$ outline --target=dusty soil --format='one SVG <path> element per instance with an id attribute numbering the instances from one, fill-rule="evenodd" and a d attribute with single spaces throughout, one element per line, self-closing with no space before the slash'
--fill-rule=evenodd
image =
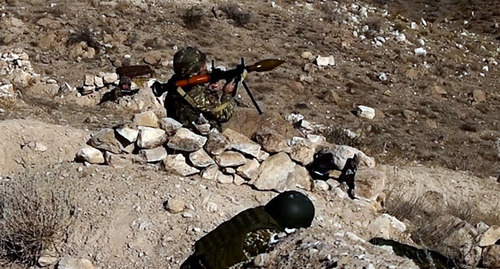
<path id="1" fill-rule="evenodd" d="M 84 75 L 112 71 L 123 64 L 143 64 L 146 56 L 157 59 L 152 64 L 158 80 L 165 81 L 171 74 L 171 59 L 177 48 L 190 44 L 198 46 L 220 65 L 234 66 L 242 56 L 249 63 L 268 58 L 283 58 L 287 63 L 272 72 L 250 74 L 247 81 L 263 108 L 285 116 L 299 112 L 311 123 L 328 127 L 346 128 L 358 134 L 364 150 L 380 163 L 399 167 L 390 182 L 409 194 L 426 190 L 438 190 L 455 202 L 461 197 L 477 201 L 479 214 L 486 215 L 498 207 L 500 146 L 499 36 L 498 17 L 500 1 L 357 1 L 368 9 L 366 18 L 353 1 L 339 1 L 338 5 L 329 1 L 238 1 L 240 14 L 225 1 L 149 1 L 131 0 L 103 2 L 99 1 L 33 1 L 7 0 L 0 2 L 0 53 L 19 47 L 28 54 L 35 71 L 62 84 L 66 82 L 75 87 L 83 85 Z M 188 255 L 195 240 L 241 210 L 267 202 L 275 193 L 257 191 L 248 187 L 220 185 L 212 182 L 200 182 L 200 178 L 181 178 L 170 175 L 153 165 L 137 165 L 119 170 L 104 166 L 85 166 L 72 162 L 75 153 L 92 131 L 129 121 L 134 111 L 113 104 L 98 106 L 93 103 L 77 103 L 68 97 L 57 98 L 29 93 L 27 89 L 16 87 L 21 94 L 13 100 L 0 100 L 3 156 L 0 176 L 4 177 L 19 170 L 30 170 L 29 176 L 53 174 L 54 185 L 73 190 L 79 210 L 75 224 L 60 253 L 89 259 L 100 268 L 175 268 Z M 371 238 L 366 228 L 376 217 L 371 205 L 359 204 L 328 193 L 309 193 L 319 211 L 309 236 L 302 231 L 297 237 L 311 236 L 322 242 L 334 242 L 341 232 L 352 232 L 365 239 Z M 408 260 L 386 253 L 370 261 L 355 259 L 345 268 L 361 268 L 379 259 L 382 266 L 407 264 Z M 170 197 L 179 197 L 187 203 L 191 217 L 168 213 L 161 206 Z M 312 59 L 300 57 L 306 51 L 315 56 L 334 56 L 335 66 L 318 67 Z M 373 107 L 377 112 L 373 120 L 360 118 L 352 112 L 358 104 Z M 95 56 L 87 59 L 75 52 L 75 38 L 96 50 Z M 366 243 L 358 243 L 373 254 L 381 251 Z M 427 55 L 416 56 L 414 49 L 424 47 Z M 194 6 L 201 17 L 185 15 Z M 406 41 L 396 40 L 395 29 L 404 34 Z M 242 93 L 244 106 L 252 107 L 246 95 Z M 311 260 L 310 268 L 322 267 Z M 53 133 L 65 137 L 55 141 Z M 27 178 L 22 174 L 12 178 Z M 39 143 L 47 148 L 41 151 Z"/>

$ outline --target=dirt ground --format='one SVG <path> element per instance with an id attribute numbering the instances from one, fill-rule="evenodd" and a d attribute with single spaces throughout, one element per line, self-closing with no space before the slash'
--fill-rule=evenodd
<path id="1" fill-rule="evenodd" d="M 243 56 L 248 64 L 267 58 L 281 58 L 287 62 L 272 72 L 249 74 L 247 81 L 263 110 L 279 112 L 283 117 L 299 112 L 308 121 L 322 128 L 346 128 L 358 135 L 362 150 L 382 164 L 398 170 L 390 181 L 405 188 L 410 195 L 421 190 L 439 190 L 456 202 L 458 197 L 475 198 L 485 216 L 498 206 L 500 165 L 499 14 L 500 2 L 480 0 L 414 1 L 393 0 L 337 1 L 165 1 L 153 0 L 82 1 L 2 0 L 0 4 L 0 53 L 20 48 L 28 54 L 34 71 L 45 77 L 76 87 L 82 86 L 85 75 L 112 72 L 121 65 L 149 63 L 156 72 L 156 80 L 166 81 L 172 73 L 172 57 L 177 49 L 187 45 L 196 45 L 219 65 L 235 66 Z M 93 103 L 75 103 L 70 97 L 37 95 L 18 85 L 14 85 L 19 95 L 13 100 L 0 99 L 2 135 L 3 158 L 0 169 L 2 177 L 24 170 L 37 175 L 55 174 L 54 179 L 60 187 L 74 190 L 79 210 L 77 221 L 61 253 L 88 259 L 101 268 L 176 268 L 189 253 L 195 240 L 241 210 L 267 202 L 275 193 L 257 191 L 248 187 L 230 186 L 173 176 L 152 165 L 137 165 L 119 170 L 104 166 L 85 166 L 72 162 L 75 153 L 93 131 L 127 122 L 136 111 L 111 104 L 97 106 Z M 370 239 L 365 229 L 376 216 L 369 205 L 360 205 L 328 193 L 310 193 L 318 209 L 312 236 L 323 242 L 334 242 L 337 230 L 352 232 L 365 239 Z M 191 217 L 167 213 L 161 206 L 165 199 L 179 197 L 186 202 Z M 352 113 L 359 104 L 376 108 L 375 119 L 364 119 Z M 381 266 L 404 264 L 407 260 L 386 253 L 379 256 Z M 335 65 L 319 66 L 315 63 L 316 55 L 334 57 Z M 76 49 L 81 41 L 96 52 L 89 58 Z M 355 259 L 347 268 L 359 268 L 374 263 Z M 373 254 L 380 251 L 363 242 L 363 247 Z M 253 107 L 242 90 L 243 106 Z M 63 135 L 63 140 L 54 141 L 53 133 Z M 416 48 L 425 48 L 425 54 L 416 55 Z M 310 268 L 321 268 L 311 260 Z"/>

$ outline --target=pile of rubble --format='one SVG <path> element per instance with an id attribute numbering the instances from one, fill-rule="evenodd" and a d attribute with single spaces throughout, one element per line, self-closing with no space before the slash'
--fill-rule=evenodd
<path id="1" fill-rule="evenodd" d="M 334 180 L 314 181 L 305 166 L 313 161 L 315 153 L 319 150 L 327 150 L 333 153 L 333 161 L 339 170 L 343 168 L 347 159 L 358 154 L 361 161 L 356 180 L 355 197 L 373 201 L 383 189 L 386 175 L 374 166 L 376 161 L 355 148 L 330 144 L 322 136 L 309 134 L 305 137 L 294 137 L 288 140 L 270 128 L 263 128 L 254 135 L 255 141 L 231 129 L 226 129 L 222 133 L 205 125 L 198 126 L 199 134 L 195 133 L 173 119 L 167 117 L 159 119 L 151 110 L 134 115 L 133 123 L 100 130 L 89 139 L 88 144 L 77 153 L 76 160 L 92 164 L 106 164 L 116 167 L 125 167 L 133 162 L 150 163 L 160 163 L 164 169 L 181 176 L 190 176 L 198 174 L 204 179 L 217 181 L 223 184 L 233 183 L 237 185 L 249 184 L 260 190 L 270 190 L 281 191 L 298 188 L 307 190 L 320 189 L 324 190 L 335 189 L 340 192 L 343 186 Z M 338 177 L 340 173 L 332 171 L 332 178 Z"/>

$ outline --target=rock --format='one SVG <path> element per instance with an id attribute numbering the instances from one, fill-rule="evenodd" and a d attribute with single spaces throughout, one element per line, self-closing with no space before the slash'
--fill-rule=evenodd
<path id="1" fill-rule="evenodd" d="M 161 57 L 159 55 L 155 54 L 150 54 L 144 57 L 144 62 L 150 65 L 155 65 L 159 63 L 161 59 Z"/>
<path id="2" fill-rule="evenodd" d="M 131 164 L 132 166 L 132 160 L 126 156 L 119 154 L 115 154 L 108 152 L 106 152 L 104 156 L 106 164 L 114 168 L 125 168 L 130 166 Z"/>
<path id="3" fill-rule="evenodd" d="M 472 95 L 475 103 L 480 103 L 486 101 L 486 94 L 481 90 L 474 90 Z"/>
<path id="4" fill-rule="evenodd" d="M 103 80 L 105 84 L 112 84 L 118 81 L 118 74 L 114 73 L 105 73 L 103 77 Z"/>
<path id="5" fill-rule="evenodd" d="M 270 155 L 270 154 L 262 150 L 261 151 L 259 154 L 259 156 L 257 156 L 257 160 L 260 162 L 265 161 Z"/>
<path id="6" fill-rule="evenodd" d="M 101 88 L 105 86 L 104 83 L 103 78 L 98 76 L 95 76 L 94 79 L 95 86 L 98 88 Z"/>
<path id="7" fill-rule="evenodd" d="M 255 141 L 260 144 L 265 151 L 269 153 L 276 153 L 280 152 L 285 151 L 288 146 L 286 138 L 274 130 L 264 126 L 264 127 L 258 129 L 254 136 Z"/>
<path id="8" fill-rule="evenodd" d="M 171 137 L 167 144 L 169 148 L 182 151 L 189 152 L 193 152 L 198 150 L 203 147 L 207 140 L 207 138 L 203 136 L 198 135 L 186 128 L 180 128 L 173 137 Z"/>
<path id="9" fill-rule="evenodd" d="M 356 109 L 356 115 L 363 118 L 372 119 L 375 117 L 375 109 L 373 108 L 361 105 L 358 105 Z"/>
<path id="10" fill-rule="evenodd" d="M 489 229 L 482 235 L 478 244 L 481 247 L 490 246 L 488 245 L 493 245 L 498 241 L 500 240 L 500 226 L 496 225 L 492 225 L 494 226 L 489 227 Z"/>
<path id="11" fill-rule="evenodd" d="M 316 59 L 316 61 L 317 65 L 321 67 L 331 65 L 335 65 L 335 61 L 333 56 L 321 57 L 323 56 L 318 56 Z"/>
<path id="12" fill-rule="evenodd" d="M 259 168 L 258 177 L 254 180 L 250 182 L 253 186 L 260 190 L 272 190 L 281 191 L 285 190 L 287 180 L 290 173 L 294 172 L 295 164 L 286 153 L 282 152 L 271 156 L 264 161 Z"/>
<path id="13" fill-rule="evenodd" d="M 174 198 L 169 198 L 164 204 L 165 209 L 171 213 L 176 214 L 182 212 L 185 208 L 185 204 L 183 200 L 182 199 Z"/>
<path id="14" fill-rule="evenodd" d="M 290 156 L 294 161 L 299 163 L 303 165 L 306 165 L 310 163 L 314 160 L 314 155 L 316 152 L 316 148 L 315 144 L 310 141 L 309 139 L 299 137 L 295 137 L 291 139 L 291 147 Z"/>
<path id="15" fill-rule="evenodd" d="M 116 154 L 120 154 L 122 151 L 122 146 L 115 136 L 115 132 L 113 129 L 107 128 L 106 128 L 94 134 L 90 139 L 88 143 L 89 145 L 94 147 L 98 149 L 108 151 Z"/>
<path id="16" fill-rule="evenodd" d="M 115 130 L 117 134 L 118 134 L 130 143 L 134 143 L 137 139 L 138 138 L 139 130 L 130 128 L 125 126 L 125 127 L 116 128 Z"/>
<path id="17" fill-rule="evenodd" d="M 248 161 L 241 153 L 233 151 L 226 151 L 221 154 L 216 156 L 215 158 L 218 165 L 222 167 L 236 167 L 242 165 L 243 165 Z"/>
<path id="18" fill-rule="evenodd" d="M 59 91 L 59 85 L 55 84 L 49 84 L 41 82 L 37 83 L 29 89 L 30 94 L 31 93 L 36 94 L 36 96 L 40 96 L 53 97 L 57 95 Z M 95 87 L 93 86 L 88 86 L 91 87 Z"/>
<path id="19" fill-rule="evenodd" d="M 176 132 L 178 130 L 182 127 L 182 124 L 175 120 L 175 119 L 167 117 L 165 117 L 159 120 L 160 128 L 164 130 L 168 136 L 173 136 Z"/>
<path id="20" fill-rule="evenodd" d="M 206 124 L 194 124 L 194 125 L 196 129 L 200 134 L 205 136 L 209 134 L 211 129 L 211 125 L 208 123 L 204 123 Z"/>
<path id="21" fill-rule="evenodd" d="M 105 162 L 103 153 L 99 150 L 93 147 L 86 145 L 81 149 L 77 152 L 76 157 L 77 161 L 85 161 L 92 164 L 101 164 Z"/>
<path id="22" fill-rule="evenodd" d="M 186 162 L 185 157 L 181 154 L 177 154 L 175 155 L 168 155 L 163 161 L 163 165 L 166 171 L 168 171 L 184 177 L 192 175 L 199 173 L 199 170 L 193 167 L 189 166 Z"/>
<path id="23" fill-rule="evenodd" d="M 198 168 L 204 168 L 209 166 L 215 164 L 215 162 L 202 147 L 200 149 L 196 151 L 189 154 L 189 159 L 194 166 Z"/>
<path id="24" fill-rule="evenodd" d="M 238 186 L 244 185 L 243 184 L 247 181 L 244 179 L 240 176 L 236 174 L 233 175 L 234 178 L 233 183 Z"/>
<path id="25" fill-rule="evenodd" d="M 308 52 L 303 52 L 301 55 L 302 58 L 311 60 L 315 58 L 314 57 L 312 53 L 307 51 Z"/>
<path id="26" fill-rule="evenodd" d="M 51 255 L 46 254 L 48 255 L 42 254 L 38 260 L 38 265 L 41 267 L 46 267 L 55 264 L 59 259 L 59 257 Z"/>
<path id="27" fill-rule="evenodd" d="M 258 175 L 260 164 L 257 160 L 253 159 L 248 161 L 243 165 L 238 167 L 236 173 L 240 176 L 248 180 L 255 180 Z"/>
<path id="28" fill-rule="evenodd" d="M 138 126 L 143 126 L 147 127 L 158 128 L 159 126 L 158 119 L 154 112 L 150 111 L 146 111 L 146 112 L 135 114 L 133 118 L 133 122 Z"/>
<path id="29" fill-rule="evenodd" d="M 298 165 L 296 165 L 293 172 L 289 174 L 286 185 L 288 189 L 293 189 L 298 188 L 303 189 L 309 191 L 311 191 L 313 186 L 313 181 L 308 171 L 305 167 Z"/>
<path id="30" fill-rule="evenodd" d="M 398 239 L 400 235 L 406 231 L 406 225 L 393 216 L 386 214 L 382 214 L 369 224 L 367 229 L 370 234 L 370 238 L 378 237 L 386 239 L 394 239 L 394 240 Z"/>
<path id="31" fill-rule="evenodd" d="M 81 88 L 81 94 L 85 95 L 90 94 L 94 92 L 95 92 L 95 86 L 90 86 L 86 85 Z"/>
<path id="32" fill-rule="evenodd" d="M 376 164 L 374 159 L 366 155 L 361 151 L 355 148 L 349 146 L 343 145 L 334 145 L 333 149 L 329 150 L 333 155 L 333 160 L 338 169 L 342 170 L 348 158 L 353 158 L 355 154 L 359 154 L 359 159 L 360 161 L 358 165 L 360 167 L 364 166 L 370 168 L 375 168 Z"/>
<path id="33" fill-rule="evenodd" d="M 228 139 L 229 143 L 229 148 L 236 150 L 245 154 L 252 155 L 250 156 L 256 157 L 259 155 L 261 147 L 262 146 L 256 143 L 251 140 L 246 136 L 231 129 L 227 128 L 228 129 L 224 130 L 223 135 Z"/>
<path id="34" fill-rule="evenodd" d="M 137 146 L 141 148 L 149 149 L 157 147 L 163 144 L 167 139 L 165 132 L 161 129 L 141 126 L 139 128 L 138 126 L 139 132 L 139 134 L 137 140 Z"/>
<path id="35" fill-rule="evenodd" d="M 323 97 L 323 100 L 330 103 L 335 104 L 340 104 L 342 100 L 338 94 L 333 90 L 331 90 L 331 89 L 327 91 Z"/>
<path id="36" fill-rule="evenodd" d="M 223 135 L 217 131 L 218 132 L 213 132 L 209 133 L 207 142 L 206 143 L 204 147 L 207 152 L 212 155 L 218 155 L 225 151 L 225 150 L 229 148 L 229 140 Z"/>
<path id="37" fill-rule="evenodd" d="M 57 269 L 98 269 L 89 260 L 85 259 L 81 259 L 69 257 L 64 257 L 59 261 Z"/>
<path id="38" fill-rule="evenodd" d="M 354 181 L 355 181 L 354 195 L 356 198 L 365 199 L 369 201 L 375 201 L 377 197 L 384 189 L 387 176 L 386 173 L 372 168 L 359 168 L 356 172 Z"/>
<path id="39" fill-rule="evenodd" d="M 216 165 L 211 165 L 203 170 L 201 174 L 201 178 L 203 179 L 210 180 L 215 180 L 217 177 L 219 170 L 218 166 Z"/>
<path id="40" fill-rule="evenodd" d="M 93 75 L 85 75 L 84 85 L 87 86 L 94 86 L 95 84 L 95 76 Z"/>
<path id="41" fill-rule="evenodd" d="M 314 180 L 313 183 L 313 189 L 316 191 L 328 191 L 330 187 L 328 183 L 322 180 Z"/>
<path id="42" fill-rule="evenodd" d="M 221 183 L 222 184 L 229 184 L 233 182 L 233 175 L 227 175 L 223 173 L 220 171 L 218 171 L 217 176 L 217 182 Z"/>
<path id="43" fill-rule="evenodd" d="M 234 168 L 230 167 L 226 167 L 222 169 L 223 173 L 233 175 L 237 172 L 236 171 Z"/>
<path id="44" fill-rule="evenodd" d="M 427 52 L 424 48 L 420 47 L 418 49 L 417 47 L 414 51 L 416 56 L 426 56 Z"/>
<path id="45" fill-rule="evenodd" d="M 13 97 L 15 96 L 14 88 L 12 84 L 6 84 L 4 85 L 0 85 L 0 98 Z"/>
<path id="46" fill-rule="evenodd" d="M 500 268 L 500 245 L 492 245 L 485 248 L 484 249 L 482 255 L 482 263 L 485 268 Z"/>
<path id="47" fill-rule="evenodd" d="M 164 159 L 168 155 L 166 149 L 162 146 L 151 149 L 144 149 L 139 151 L 139 154 L 147 161 L 145 162 L 151 163 L 158 162 Z"/>
<path id="48" fill-rule="evenodd" d="M 441 101 L 446 97 L 447 93 L 447 92 L 443 87 L 435 85 L 437 86 L 431 86 L 431 94 L 432 98 L 436 100 L 437 101 Z"/>

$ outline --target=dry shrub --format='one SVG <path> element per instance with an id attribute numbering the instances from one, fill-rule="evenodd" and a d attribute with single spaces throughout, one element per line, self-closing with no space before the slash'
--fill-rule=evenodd
<path id="1" fill-rule="evenodd" d="M 99 51 L 100 47 L 99 43 L 92 32 L 88 26 L 84 25 L 82 25 L 75 31 L 70 33 L 68 37 L 67 44 L 69 46 L 80 43 L 80 42 L 84 42 L 86 43 L 88 47 L 92 47 L 93 48 L 97 51 Z"/>
<path id="2" fill-rule="evenodd" d="M 330 22 L 341 21 L 343 18 L 342 14 L 337 11 L 337 4 L 336 4 L 332 1 L 325 1 L 320 3 L 320 9 L 324 14 L 324 18 L 325 20 Z"/>
<path id="3" fill-rule="evenodd" d="M 223 11 L 229 19 L 233 20 L 237 26 L 243 27 L 244 26 L 250 22 L 251 22 L 253 18 L 251 13 L 246 11 L 242 9 L 236 4 L 228 4 L 221 6 L 219 9 Z"/>
<path id="4" fill-rule="evenodd" d="M 336 127 L 331 127 L 322 132 L 322 134 L 326 139 L 328 142 L 339 145 L 347 145 L 358 149 L 363 148 L 364 144 L 364 143 L 360 137 L 361 136 L 356 136 L 354 137 L 349 135 L 349 134 L 345 129 Z"/>
<path id="5" fill-rule="evenodd" d="M 15 263 L 29 265 L 35 265 L 42 251 L 47 249 L 54 250 L 61 241 L 70 223 L 70 217 L 72 210 L 67 192 L 54 190 L 49 184 L 39 184 L 32 178 L 4 181 L 0 182 L 0 265 L 3 265 Z"/>
<path id="6" fill-rule="evenodd" d="M 198 27 L 202 24 L 204 16 L 204 13 L 202 8 L 198 6 L 192 6 L 188 8 L 187 8 L 184 13 L 182 17 L 183 21 L 187 28 L 193 29 Z"/>

